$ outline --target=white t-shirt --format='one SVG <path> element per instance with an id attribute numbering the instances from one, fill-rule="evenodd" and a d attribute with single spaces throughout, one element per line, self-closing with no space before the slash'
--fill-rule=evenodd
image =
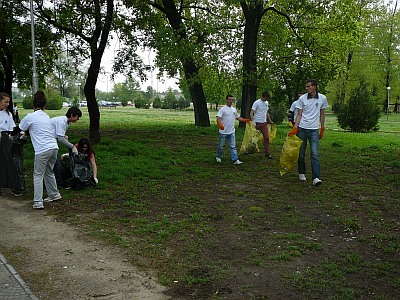
<path id="1" fill-rule="evenodd" d="M 255 101 L 252 106 L 252 110 L 254 111 L 254 121 L 257 123 L 263 123 L 267 122 L 267 114 L 269 109 L 269 105 L 268 101 L 263 101 L 260 99 L 259 99 Z"/>
<path id="2" fill-rule="evenodd" d="M 325 95 L 317 93 L 316 98 L 308 98 L 308 94 L 305 94 L 300 97 L 296 106 L 297 109 L 302 109 L 302 116 L 300 120 L 299 127 L 305 129 L 318 129 L 320 121 L 320 110 L 328 107 L 328 103 Z"/>
<path id="3" fill-rule="evenodd" d="M 235 132 L 235 126 L 234 128 L 235 120 L 235 119 L 239 117 L 237 112 L 235 108 L 231 107 L 224 105 L 218 112 L 216 116 L 221 118 L 221 121 L 224 127 L 224 130 L 219 129 L 220 134 L 231 134 Z"/>
<path id="4" fill-rule="evenodd" d="M 30 130 L 29 132 L 35 152 L 35 155 L 43 153 L 51 149 L 58 149 L 57 141 L 55 139 L 53 126 L 50 118 L 44 111 L 40 110 L 36 110 L 35 112 L 27 114 L 25 118 L 22 119 L 19 125 L 19 128 L 24 131 Z"/>
<path id="5" fill-rule="evenodd" d="M 64 137 L 67 130 L 69 126 L 68 122 L 68 118 L 65 116 L 60 116 L 56 117 L 50 118 L 54 129 L 55 136 L 56 138 L 59 136 Z"/>
<path id="6" fill-rule="evenodd" d="M 0 131 L 12 131 L 15 126 L 15 122 L 14 122 L 12 114 L 10 113 L 6 110 L 1 110 L 0 113 Z"/>
<path id="7" fill-rule="evenodd" d="M 295 122 L 298 114 L 298 108 L 297 110 L 296 106 L 299 100 L 297 100 L 293 102 L 289 110 L 293 112 L 294 113 L 294 117 L 293 122 Z"/>

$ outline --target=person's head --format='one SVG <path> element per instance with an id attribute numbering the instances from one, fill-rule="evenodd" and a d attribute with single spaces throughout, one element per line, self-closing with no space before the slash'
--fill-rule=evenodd
<path id="1" fill-rule="evenodd" d="M 33 105 L 34 109 L 44 109 L 46 105 L 46 97 L 43 91 L 38 91 L 34 94 L 33 101 Z"/>
<path id="2" fill-rule="evenodd" d="M 81 138 L 78 143 L 78 145 L 77 150 L 81 153 L 86 154 L 90 156 L 93 152 L 94 153 L 93 149 L 88 139 L 86 138 Z"/>
<path id="3" fill-rule="evenodd" d="M 317 91 L 317 81 L 314 79 L 308 79 L 306 83 L 306 90 L 309 95 L 312 95 L 316 93 Z"/>
<path id="4" fill-rule="evenodd" d="M 264 101 L 265 101 L 269 100 L 270 96 L 269 92 L 265 90 L 262 94 L 261 96 L 261 100 Z"/>
<path id="5" fill-rule="evenodd" d="M 82 115 L 82 114 L 81 110 L 77 107 L 70 107 L 66 113 L 66 117 L 68 118 L 68 122 L 70 123 L 74 123 L 79 120 L 79 119 Z"/>
<path id="6" fill-rule="evenodd" d="M 229 93 L 226 97 L 226 102 L 227 106 L 232 106 L 232 105 L 234 101 L 234 96 L 230 94 Z"/>
<path id="7" fill-rule="evenodd" d="M 8 108 L 10 101 L 10 97 L 7 93 L 1 92 L 0 95 L 0 110 L 8 110 Z"/>

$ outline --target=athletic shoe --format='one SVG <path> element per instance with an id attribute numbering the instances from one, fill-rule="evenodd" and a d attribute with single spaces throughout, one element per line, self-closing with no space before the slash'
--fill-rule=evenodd
<path id="1" fill-rule="evenodd" d="M 273 159 L 273 157 L 271 155 L 267 154 L 264 156 L 268 159 Z"/>
<path id="2" fill-rule="evenodd" d="M 244 163 L 239 160 L 236 160 L 234 163 L 234 165 L 239 165 Z"/>
<path id="3" fill-rule="evenodd" d="M 50 202 L 58 200 L 62 198 L 61 194 L 59 192 L 56 196 L 52 197 L 48 197 L 44 199 L 44 202 Z"/>
<path id="4" fill-rule="evenodd" d="M 12 194 L 17 197 L 18 197 L 22 195 L 22 192 L 17 190 L 12 190 Z"/>
<path id="5" fill-rule="evenodd" d="M 36 200 L 33 205 L 33 208 L 39 210 L 44 209 L 43 202 L 38 202 L 40 201 L 36 202 Z"/>
<path id="6" fill-rule="evenodd" d="M 299 180 L 304 181 L 306 181 L 307 180 L 305 174 L 299 174 Z"/>
<path id="7" fill-rule="evenodd" d="M 322 181 L 318 178 L 316 178 L 313 180 L 313 184 L 314 186 L 322 184 Z"/>
<path id="8" fill-rule="evenodd" d="M 221 163 L 222 162 L 221 158 L 217 157 L 216 156 L 216 161 L 217 163 Z"/>

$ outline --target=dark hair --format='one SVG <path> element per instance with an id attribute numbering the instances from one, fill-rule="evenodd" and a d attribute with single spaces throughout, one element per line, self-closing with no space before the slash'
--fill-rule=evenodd
<path id="1" fill-rule="evenodd" d="M 307 83 L 311 83 L 311 85 L 317 87 L 317 81 L 314 79 L 307 79 Z"/>
<path id="2" fill-rule="evenodd" d="M 233 95 L 229 94 L 226 96 L 226 100 L 231 97 L 235 97 Z"/>
<path id="3" fill-rule="evenodd" d="M 69 118 L 72 116 L 77 116 L 81 117 L 82 115 L 82 114 L 81 110 L 77 107 L 70 107 L 66 113 L 66 117 Z"/>
<path id="4" fill-rule="evenodd" d="M 77 150 L 81 153 L 85 153 L 89 158 L 93 152 L 94 155 L 95 153 L 88 139 L 86 138 L 81 138 L 78 143 L 78 145 Z M 86 152 L 83 152 L 83 148 L 85 144 L 86 144 L 88 148 L 87 148 Z"/>
<path id="5" fill-rule="evenodd" d="M 38 91 L 34 94 L 33 101 L 33 107 L 36 108 L 43 109 L 46 105 L 46 97 L 43 91 Z"/>
<path id="6" fill-rule="evenodd" d="M 269 100 L 270 96 L 270 95 L 268 91 L 266 90 L 262 93 L 262 97 L 267 97 Z"/>

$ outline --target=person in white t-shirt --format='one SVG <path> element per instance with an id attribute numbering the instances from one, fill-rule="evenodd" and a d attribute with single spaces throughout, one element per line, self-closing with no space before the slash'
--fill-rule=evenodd
<path id="1" fill-rule="evenodd" d="M 236 147 L 235 126 L 235 120 L 246 122 L 250 122 L 251 120 L 240 117 L 237 112 L 235 108 L 232 106 L 234 99 L 233 95 L 226 95 L 226 105 L 221 108 L 218 112 L 216 116 L 216 121 L 219 127 L 219 140 L 216 157 L 216 162 L 220 163 L 222 155 L 224 144 L 227 139 L 230 147 L 231 160 L 236 166 L 243 163 L 238 159 L 238 155 Z"/>
<path id="2" fill-rule="evenodd" d="M 251 120 L 255 122 L 255 128 L 260 130 L 262 132 L 264 140 L 264 146 L 265 156 L 270 159 L 272 159 L 272 156 L 270 154 L 269 137 L 267 124 L 273 124 L 268 111 L 269 109 L 269 105 L 268 101 L 270 97 L 269 91 L 264 91 L 262 94 L 260 99 L 256 100 L 253 104 L 250 112 L 250 116 Z"/>
<path id="3" fill-rule="evenodd" d="M 291 105 L 289 109 L 288 116 L 288 121 L 290 125 L 290 127 L 294 127 L 293 126 L 297 117 L 298 111 L 298 109 L 296 107 L 298 100 L 303 94 L 299 93 L 297 98 Z"/>
<path id="4" fill-rule="evenodd" d="M 1 187 L 12 187 L 12 194 L 16 196 L 21 196 L 22 194 L 18 185 L 14 180 L 9 180 L 10 177 L 14 177 L 18 176 L 17 168 L 13 163 L 8 165 L 8 162 L 13 160 L 12 153 L 3 149 L 1 150 L 2 156 L 0 160 L 4 160 L 4 162 L 8 166 L 2 164 L 2 161 L 0 161 L 1 173 L 2 179 L 1 177 L 0 193 L 0 197 L 2 197 Z M 4 138 L 4 139 L 0 146 L 6 148 L 9 143 L 9 136 L 8 131 L 13 131 L 15 124 L 12 113 L 9 109 L 10 97 L 7 93 L 1 92 L 0 95 L 0 133 L 3 132 L 1 135 L 0 140 Z"/>
<path id="5" fill-rule="evenodd" d="M 325 115 L 324 110 L 329 106 L 325 95 L 317 92 L 317 81 L 314 79 L 308 79 L 306 85 L 306 91 L 308 92 L 300 97 L 296 106 L 298 113 L 293 129 L 289 134 L 289 136 L 297 135 L 303 142 L 300 148 L 300 152 L 298 162 L 299 179 L 302 181 L 306 181 L 306 175 L 305 153 L 308 139 L 310 146 L 311 167 L 312 173 L 313 185 L 319 185 L 323 182 L 320 179 L 320 163 L 318 154 L 319 140 L 323 138 L 325 129 Z M 319 125 L 322 126 L 319 132 Z"/>
<path id="6" fill-rule="evenodd" d="M 18 127 L 15 128 L 13 134 L 19 133 L 17 131 L 29 131 L 35 153 L 33 179 L 34 188 L 33 209 L 43 209 L 44 207 L 43 202 L 51 202 L 61 199 L 62 197 L 58 190 L 54 173 L 53 168 L 57 158 L 58 146 L 54 133 L 53 125 L 49 116 L 44 111 L 46 104 L 46 99 L 45 94 L 41 91 L 39 91 L 34 94 L 33 101 L 34 112 L 26 115 L 21 121 Z M 43 181 L 47 191 L 48 197 L 43 200 Z"/>

